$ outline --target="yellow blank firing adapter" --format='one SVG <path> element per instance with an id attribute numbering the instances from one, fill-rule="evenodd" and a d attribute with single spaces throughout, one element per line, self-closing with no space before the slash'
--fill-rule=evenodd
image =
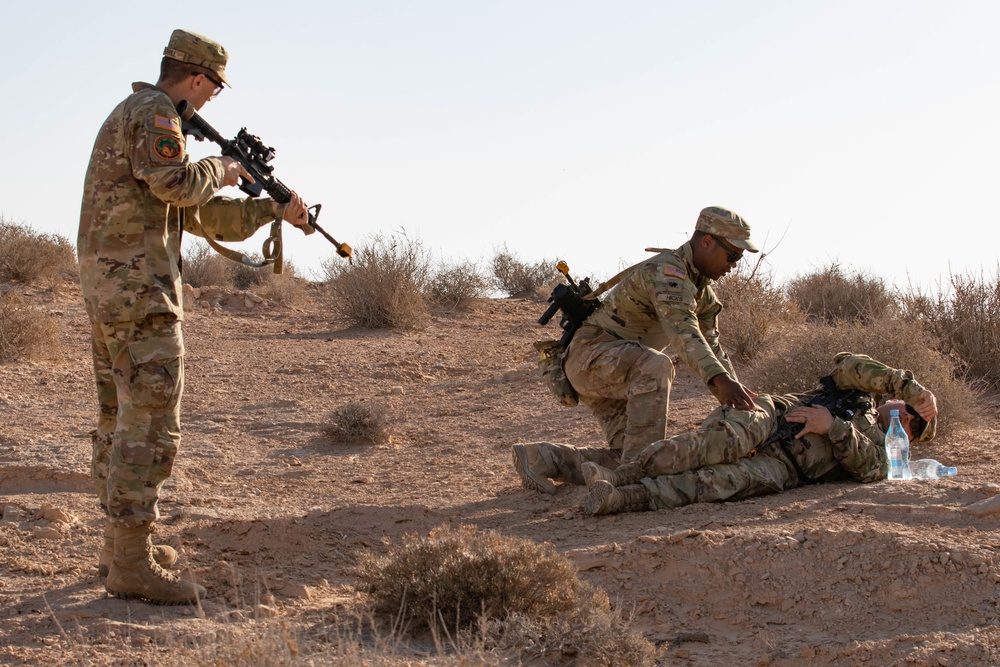
<path id="1" fill-rule="evenodd" d="M 556 269 L 561 273 L 566 276 L 568 276 L 569 270 L 568 264 L 563 260 L 559 260 L 556 265 Z"/>

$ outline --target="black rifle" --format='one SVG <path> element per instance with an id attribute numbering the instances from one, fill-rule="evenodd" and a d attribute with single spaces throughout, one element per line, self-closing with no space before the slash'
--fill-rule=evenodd
<path id="1" fill-rule="evenodd" d="M 195 108 L 184 99 L 176 106 L 183 123 L 183 131 L 200 141 L 208 139 L 222 147 L 222 154 L 239 162 L 254 180 L 253 184 L 241 176 L 239 188 L 250 197 L 258 197 L 264 190 L 275 201 L 280 204 L 287 204 L 291 199 L 291 190 L 271 174 L 274 168 L 268 164 L 275 157 L 275 149 L 264 145 L 258 137 L 248 133 L 246 128 L 242 128 L 234 140 L 228 140 L 224 138 L 196 112 Z M 339 256 L 350 259 L 352 255 L 351 246 L 339 242 L 316 223 L 322 204 L 316 204 L 308 208 L 308 224 L 322 235 L 334 245 Z M 268 250 L 265 245 L 265 255 L 277 255 L 281 250 Z"/>
<path id="2" fill-rule="evenodd" d="M 866 410 L 872 407 L 871 394 L 858 390 L 837 388 L 831 376 L 825 376 L 819 379 L 823 387 L 823 392 L 802 403 L 806 406 L 817 406 L 824 407 L 835 417 L 850 422 L 859 410 Z M 805 424 L 790 423 L 782 417 L 774 434 L 754 451 L 775 442 L 779 443 L 794 467 L 801 481 L 808 484 L 816 480 L 807 477 L 790 450 L 797 434 L 804 428 Z"/>
<path id="3" fill-rule="evenodd" d="M 547 301 L 551 304 L 538 321 L 538 325 L 546 325 L 557 312 L 562 312 L 560 325 L 564 332 L 560 340 L 560 345 L 567 346 L 575 332 L 592 313 L 599 307 L 601 302 L 597 298 L 586 299 L 585 297 L 593 291 L 589 283 L 589 278 L 576 282 L 570 277 L 568 264 L 560 260 L 556 266 L 557 270 L 565 276 L 569 284 L 558 284 L 553 290 Z"/>

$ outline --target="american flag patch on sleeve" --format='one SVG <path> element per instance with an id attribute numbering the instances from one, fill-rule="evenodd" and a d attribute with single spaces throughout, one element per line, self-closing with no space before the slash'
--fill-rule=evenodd
<path id="1" fill-rule="evenodd" d="M 673 277 L 680 279 L 686 279 L 686 272 L 684 269 L 672 266 L 667 265 L 663 267 L 663 272 L 664 276 Z"/>
<path id="2" fill-rule="evenodd" d="M 156 115 L 154 119 L 154 127 L 178 133 L 180 133 L 180 126 L 178 120 L 168 117 L 160 115 Z"/>

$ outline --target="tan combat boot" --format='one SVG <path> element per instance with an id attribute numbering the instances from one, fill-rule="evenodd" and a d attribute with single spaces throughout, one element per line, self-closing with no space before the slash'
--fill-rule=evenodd
<path id="1" fill-rule="evenodd" d="M 601 480 L 608 482 L 615 487 L 620 487 L 635 483 L 642 478 L 646 476 L 642 465 L 637 461 L 621 464 L 617 469 L 612 470 L 593 462 L 585 462 L 580 466 L 587 486 L 591 487 L 596 481 Z"/>
<path id="2" fill-rule="evenodd" d="M 106 578 L 114 555 L 114 527 L 110 522 L 106 522 L 104 532 L 104 545 L 99 556 L 99 574 L 100 578 Z M 154 561 L 162 567 L 169 568 L 177 561 L 178 557 L 176 550 L 169 546 L 153 544 L 151 550 Z"/>
<path id="3" fill-rule="evenodd" d="M 110 594 L 123 599 L 136 599 L 151 603 L 169 605 L 194 604 L 207 593 L 202 586 L 189 581 L 180 580 L 176 576 L 160 567 L 153 559 L 150 538 L 151 526 L 145 525 L 134 528 L 116 527 L 114 531 L 114 555 L 105 584 L 106 589 Z"/>
<path id="4" fill-rule="evenodd" d="M 601 515 L 624 512 L 649 510 L 650 495 L 646 487 L 640 484 L 636 484 L 620 487 L 615 487 L 609 482 L 602 480 L 597 480 L 589 488 L 584 507 L 585 513 L 589 515 Z"/>
<path id="5" fill-rule="evenodd" d="M 512 444 L 513 465 L 520 478 L 523 488 L 533 490 L 552 495 L 556 494 L 556 487 L 549 478 L 559 475 L 559 470 L 547 460 L 540 455 L 537 444 Z"/>

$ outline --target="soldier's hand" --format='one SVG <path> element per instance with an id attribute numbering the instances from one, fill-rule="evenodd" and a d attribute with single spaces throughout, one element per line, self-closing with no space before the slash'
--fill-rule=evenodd
<path id="1" fill-rule="evenodd" d="M 224 169 L 223 186 L 234 186 L 238 184 L 240 176 L 250 183 L 255 183 L 252 177 L 238 161 L 227 156 L 223 156 L 221 159 Z"/>
<path id="2" fill-rule="evenodd" d="M 917 398 L 913 405 L 913 407 L 924 420 L 929 422 L 932 419 L 937 416 L 938 412 L 936 398 L 933 393 L 928 390 L 924 390 Z"/>
<path id="3" fill-rule="evenodd" d="M 282 212 L 281 205 L 276 203 L 274 205 L 274 213 L 276 217 L 281 214 L 282 219 L 298 227 L 305 228 L 308 223 L 308 208 L 304 201 L 293 191 L 291 200 L 285 205 Z"/>
<path id="4" fill-rule="evenodd" d="M 823 435 L 827 434 L 833 425 L 834 418 L 827 408 L 820 406 L 800 406 L 788 411 L 785 415 L 786 421 L 794 423 L 801 423 L 805 425 L 795 437 L 798 439 L 809 433 L 814 433 Z"/>
<path id="5" fill-rule="evenodd" d="M 743 385 L 729 377 L 727 373 L 721 373 L 711 379 L 712 385 L 716 388 L 718 397 L 721 404 L 742 410 L 758 410 L 752 399 L 757 395 L 747 391 Z"/>

